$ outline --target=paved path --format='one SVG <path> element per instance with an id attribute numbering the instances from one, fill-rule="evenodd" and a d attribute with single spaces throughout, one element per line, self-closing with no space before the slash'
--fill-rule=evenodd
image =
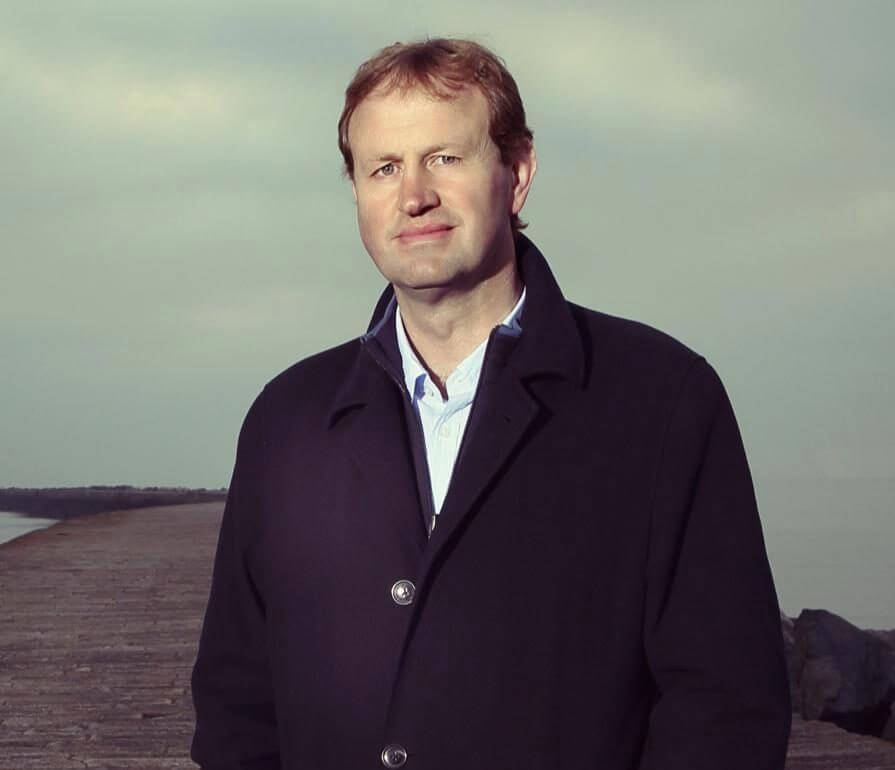
<path id="1" fill-rule="evenodd" d="M 192 726 L 189 678 L 208 590 L 221 503 L 207 503 L 97 514 L 63 522 L 0 546 L 0 769 L 5 770 L 61 770 L 71 768 L 131 768 L 143 770 L 196 767 L 187 759 Z"/>
<path id="2" fill-rule="evenodd" d="M 207 594 L 221 505 L 208 503 L 98 514 L 65 522 L 0 546 L 0 770 L 66 770 L 70 768 L 154 770 L 195 767 L 187 758 L 192 729 L 189 677 Z M 786 770 L 895 770 L 895 746 L 874 739 L 851 735 L 827 724 L 796 721 Z"/>

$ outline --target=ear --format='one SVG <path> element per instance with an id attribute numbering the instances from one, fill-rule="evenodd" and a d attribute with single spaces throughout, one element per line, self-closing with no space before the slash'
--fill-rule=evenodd
<path id="1" fill-rule="evenodd" d="M 511 204 L 511 214 L 517 214 L 522 210 L 536 172 L 537 164 L 535 149 L 533 144 L 529 144 L 528 148 L 520 152 L 511 167 L 513 174 L 513 180 Z"/>
<path id="2" fill-rule="evenodd" d="M 356 204 L 357 202 L 357 192 L 355 183 L 353 179 L 351 181 L 351 186 L 353 197 Z"/>

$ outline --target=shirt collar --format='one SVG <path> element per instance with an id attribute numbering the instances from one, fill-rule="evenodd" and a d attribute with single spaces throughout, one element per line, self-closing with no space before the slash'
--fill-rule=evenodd
<path id="1" fill-rule="evenodd" d="M 405 384 L 412 401 L 416 401 L 422 394 L 429 375 L 413 348 L 406 333 L 401 315 L 400 308 L 396 302 L 395 313 L 395 329 L 398 347 L 401 357 Z M 459 363 L 455 370 L 450 375 L 446 384 L 449 396 L 453 395 L 451 385 L 455 382 L 468 383 L 474 391 L 480 375 L 487 344 L 487 337 L 469 356 Z M 514 307 L 498 326 L 505 327 L 514 334 L 521 334 L 521 315 L 526 296 L 526 289 L 524 285 L 521 294 Z"/>

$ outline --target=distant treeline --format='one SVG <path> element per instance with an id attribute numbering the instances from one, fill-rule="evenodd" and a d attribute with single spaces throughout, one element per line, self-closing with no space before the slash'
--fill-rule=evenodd
<path id="1" fill-rule="evenodd" d="M 0 510 L 50 518 L 63 519 L 96 512 L 156 506 L 218 501 L 225 500 L 227 489 L 194 489 L 175 487 L 135 487 L 127 485 L 107 486 L 95 485 L 83 487 L 33 488 L 0 488 Z"/>

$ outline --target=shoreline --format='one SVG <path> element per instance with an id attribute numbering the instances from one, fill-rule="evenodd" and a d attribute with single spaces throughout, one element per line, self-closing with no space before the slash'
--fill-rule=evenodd
<path id="1" fill-rule="evenodd" d="M 11 511 L 0 510 L 0 547 L 30 533 L 51 527 L 58 523 L 61 519 L 49 517 L 39 517 L 33 514 L 29 515 Z"/>
<path id="2" fill-rule="evenodd" d="M 75 487 L 31 488 L 8 487 L 0 489 L 0 511 L 19 514 L 23 516 L 57 520 L 61 521 L 101 512 L 176 505 L 221 502 L 225 500 L 227 492 L 225 488 L 216 489 L 173 487 L 135 487 L 127 485 L 106 486 L 102 485 Z"/>

